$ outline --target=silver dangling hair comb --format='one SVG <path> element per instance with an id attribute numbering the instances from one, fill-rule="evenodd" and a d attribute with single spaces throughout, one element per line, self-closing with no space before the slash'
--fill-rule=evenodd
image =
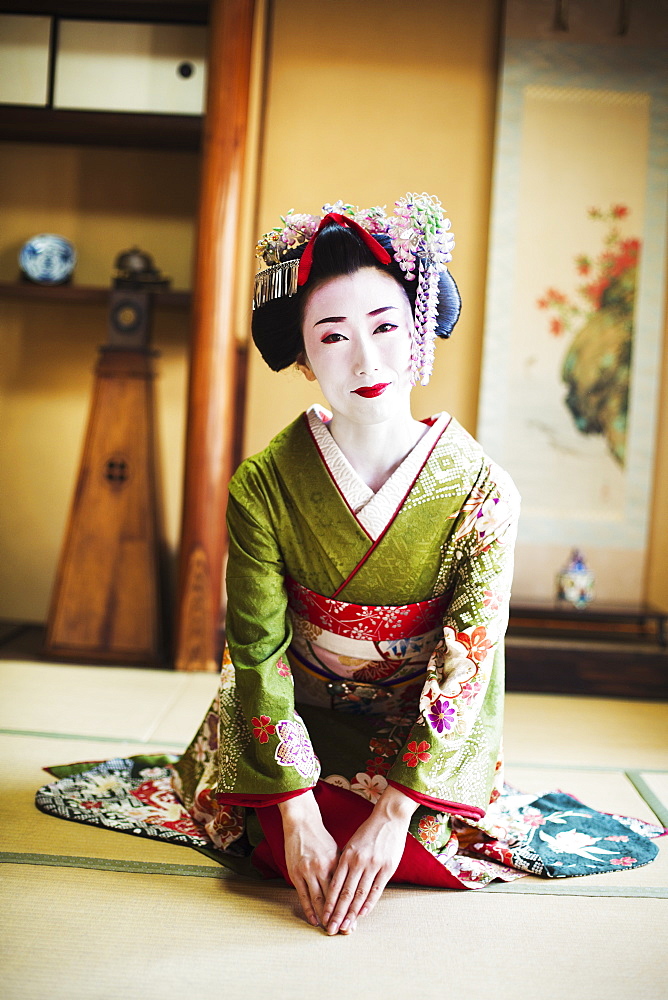
<path id="1" fill-rule="evenodd" d="M 253 309 L 259 308 L 269 301 L 285 296 L 291 297 L 296 294 L 298 286 L 298 271 L 300 262 L 298 258 L 271 265 L 259 272 L 254 279 Z"/>

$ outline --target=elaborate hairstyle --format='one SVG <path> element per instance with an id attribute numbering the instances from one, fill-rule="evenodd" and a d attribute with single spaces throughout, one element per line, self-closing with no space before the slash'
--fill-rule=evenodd
<path id="1" fill-rule="evenodd" d="M 398 204 L 405 214 L 398 221 L 404 227 L 398 238 L 393 238 L 392 223 L 379 208 L 353 215 L 351 206 L 324 206 L 348 211 L 344 215 L 329 211 L 323 217 L 287 215 L 283 227 L 266 235 L 258 246 L 262 256 L 272 263 L 257 276 L 252 325 L 253 339 L 267 364 L 277 372 L 295 363 L 303 351 L 302 322 L 305 303 L 311 291 L 328 279 L 354 273 L 361 268 L 374 267 L 394 278 L 406 292 L 418 332 L 413 353 L 414 380 L 426 384 L 431 370 L 434 336 L 449 337 L 459 316 L 461 301 L 455 282 L 445 267 L 443 258 L 450 259 L 449 250 L 453 244 L 452 236 L 444 236 L 450 224 L 443 225 L 426 249 L 419 245 L 415 230 L 410 231 L 412 250 L 409 243 L 410 219 L 406 219 L 406 204 L 415 217 L 416 196 L 410 196 Z M 299 241 L 298 245 L 286 245 L 286 240 Z M 413 274 L 418 263 L 420 267 L 418 277 Z M 429 208 L 433 209 L 435 201 L 429 198 Z M 360 227 L 356 218 L 367 224 Z"/>

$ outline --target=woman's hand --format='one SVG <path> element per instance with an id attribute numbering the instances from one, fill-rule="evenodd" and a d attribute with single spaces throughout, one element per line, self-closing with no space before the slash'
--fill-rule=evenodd
<path id="1" fill-rule="evenodd" d="M 312 792 L 308 791 L 278 804 L 283 824 L 287 870 L 297 893 L 306 919 L 314 926 L 324 923 L 323 913 L 325 900 L 329 890 L 331 878 L 336 868 L 339 855 L 337 844 L 324 826 L 319 808 Z"/>
<path id="2" fill-rule="evenodd" d="M 370 912 L 376 904 L 389 880 L 396 870 L 403 854 L 410 819 L 418 804 L 398 789 L 388 786 L 378 800 L 371 815 L 358 829 L 348 842 L 342 852 L 327 893 L 323 914 L 323 925 L 329 934 L 346 933 L 355 929 L 357 918 Z"/>

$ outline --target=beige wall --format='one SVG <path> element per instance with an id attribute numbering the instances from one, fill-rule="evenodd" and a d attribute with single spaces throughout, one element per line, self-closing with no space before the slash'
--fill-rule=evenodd
<path id="1" fill-rule="evenodd" d="M 313 212 L 339 197 L 361 205 L 390 204 L 410 189 L 438 194 L 450 214 L 457 243 L 452 268 L 463 295 L 464 313 L 451 342 L 439 344 L 436 370 L 429 387 L 415 390 L 415 416 L 448 408 L 468 429 L 475 431 L 481 347 L 499 25 L 497 0 L 430 0 L 414 5 L 392 0 L 276 0 L 271 38 L 266 122 L 257 210 L 259 233 L 271 228 L 288 208 Z M 79 458 L 97 344 L 104 339 L 105 309 L 91 306 L 40 305 L 0 300 L 0 490 L 4 512 L 0 529 L 0 618 L 44 619 Z M 108 285 L 114 254 L 134 242 L 151 252 L 177 288 L 189 286 L 197 186 L 197 159 L 194 155 L 0 143 L 0 280 L 14 280 L 16 251 L 28 235 L 53 230 L 73 239 L 80 251 L 77 282 Z M 162 310 L 156 318 L 154 342 L 162 352 L 158 398 L 169 544 L 176 546 L 180 501 L 187 345 L 186 315 Z M 269 373 L 252 352 L 244 451 L 255 451 L 318 395 L 298 375 Z M 668 405 L 661 415 L 649 596 L 668 607 Z"/>
<path id="2" fill-rule="evenodd" d="M 78 466 L 90 399 L 97 346 L 106 340 L 106 309 L 102 306 L 12 300 L 0 297 L 0 496 L 3 502 L 0 523 L 0 618 L 44 620 Z M 157 265 L 173 279 L 173 288 L 189 287 L 198 178 L 197 155 L 131 150 L 89 149 L 65 146 L 3 143 L 0 149 L 0 281 L 14 281 L 18 272 L 17 253 L 24 240 L 39 232 L 58 232 L 75 242 L 79 256 L 75 276 L 77 284 L 110 287 L 115 255 L 135 243 L 154 255 Z M 176 545 L 180 507 L 188 332 L 187 311 L 159 309 L 154 318 L 154 343 L 161 353 L 157 391 L 167 534 L 172 549 Z"/>

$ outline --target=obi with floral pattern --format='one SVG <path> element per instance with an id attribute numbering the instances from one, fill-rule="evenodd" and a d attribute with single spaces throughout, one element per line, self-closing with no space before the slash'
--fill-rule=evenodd
<path id="1" fill-rule="evenodd" d="M 296 699 L 305 703 L 362 713 L 381 713 L 399 705 L 398 696 L 401 689 L 412 682 L 424 679 L 429 658 L 440 636 L 440 627 L 447 601 L 446 595 L 410 605 L 381 607 L 355 604 L 324 597 L 289 579 L 285 582 L 288 598 L 288 611 L 294 635 L 286 653 L 294 673 Z"/>

